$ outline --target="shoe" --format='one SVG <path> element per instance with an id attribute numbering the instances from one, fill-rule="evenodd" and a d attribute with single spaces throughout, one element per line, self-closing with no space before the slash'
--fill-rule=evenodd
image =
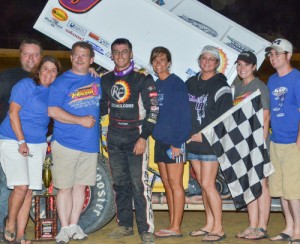
<path id="1" fill-rule="evenodd" d="M 266 230 L 262 228 L 255 228 L 257 229 L 244 237 L 247 240 L 258 240 L 262 239 L 269 238 L 269 235 L 268 235 Z"/>
<path id="2" fill-rule="evenodd" d="M 201 229 L 200 230 L 196 230 L 189 233 L 190 236 L 193 237 L 204 236 L 208 234 L 210 232 Z"/>
<path id="3" fill-rule="evenodd" d="M 149 232 L 143 232 L 140 237 L 141 237 L 142 243 L 143 244 L 155 244 L 155 238 L 153 233 Z"/>
<path id="4" fill-rule="evenodd" d="M 202 239 L 202 242 L 218 242 L 224 240 L 226 238 L 226 234 L 222 235 L 222 236 L 220 235 L 211 233 L 211 234 L 206 235 L 206 237 L 216 237 L 216 239 Z"/>
<path id="5" fill-rule="evenodd" d="M 56 237 L 56 243 L 60 244 L 64 244 L 69 243 L 69 240 L 71 236 L 70 235 L 70 228 L 68 227 L 62 227 L 59 233 Z"/>
<path id="6" fill-rule="evenodd" d="M 279 237 L 276 239 L 271 238 L 270 240 L 273 241 L 281 241 L 279 242 L 286 241 L 290 241 L 292 239 L 291 236 L 285 233 L 280 233 L 275 237 Z"/>
<path id="7" fill-rule="evenodd" d="M 108 235 L 110 239 L 117 239 L 122 238 L 126 236 L 129 236 L 134 234 L 133 228 L 131 227 L 119 226 L 116 228 Z"/>
<path id="8" fill-rule="evenodd" d="M 160 238 L 168 238 L 179 237 L 183 237 L 183 234 L 181 233 L 176 233 L 176 232 L 171 230 L 167 230 L 163 229 L 164 230 L 160 230 L 160 231 L 155 233 L 155 237 Z"/>
<path id="9" fill-rule="evenodd" d="M 70 238 L 72 238 L 74 240 L 84 240 L 88 239 L 88 235 L 83 232 L 82 228 L 78 225 L 72 225 L 74 226 L 69 226 L 70 232 Z"/>

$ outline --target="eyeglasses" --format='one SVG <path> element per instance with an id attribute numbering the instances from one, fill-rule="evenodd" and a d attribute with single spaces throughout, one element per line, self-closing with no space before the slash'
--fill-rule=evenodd
<path id="1" fill-rule="evenodd" d="M 214 62 L 218 60 L 215 58 L 211 58 L 213 57 L 208 58 L 204 56 L 201 56 L 199 60 L 200 61 Z"/>
<path id="2" fill-rule="evenodd" d="M 272 53 L 272 52 L 267 53 L 267 57 L 271 58 L 269 57 L 276 57 L 274 56 L 278 57 L 283 54 L 284 54 L 288 53 L 285 51 L 283 52 L 276 52 Z"/>

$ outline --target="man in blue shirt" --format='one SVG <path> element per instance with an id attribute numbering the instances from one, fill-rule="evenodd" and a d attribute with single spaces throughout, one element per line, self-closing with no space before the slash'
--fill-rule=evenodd
<path id="1" fill-rule="evenodd" d="M 270 239 L 273 240 L 288 240 L 292 238 L 293 242 L 300 243 L 300 190 L 299 186 L 300 182 L 300 119 L 300 72 L 296 69 L 292 67 L 290 61 L 292 56 L 293 50 L 292 44 L 288 40 L 279 38 L 272 42 L 270 47 L 266 48 L 267 56 L 269 57 L 271 65 L 278 71 L 270 77 L 268 81 L 268 86 L 270 93 L 271 128 L 272 128 L 270 151 L 271 160 L 276 171 L 269 177 L 270 193 L 272 197 L 281 197 L 281 203 L 285 218 L 286 226 L 284 230 L 278 235 Z"/>
<path id="2" fill-rule="evenodd" d="M 34 67 L 40 62 L 42 55 L 42 48 L 41 43 L 33 39 L 24 39 L 21 43 L 19 48 L 20 52 L 20 61 L 21 67 L 17 67 L 6 70 L 0 73 L 0 122 L 1 124 L 4 119 L 8 111 L 9 107 L 9 100 L 12 88 L 18 81 L 22 79 L 27 77 Z M 3 220 L 7 214 L 8 208 L 8 200 L 11 190 L 8 189 L 6 185 L 6 177 L 4 173 L 0 163 L 0 242 L 4 242 L 3 237 L 3 230 L 4 228 L 2 219 Z"/>
<path id="3" fill-rule="evenodd" d="M 83 231 L 80 226 L 77 225 L 85 198 L 85 189 L 87 185 L 95 185 L 96 179 L 96 170 L 99 147 L 99 102 L 101 93 L 99 77 L 92 77 L 89 73 L 89 68 L 94 60 L 94 51 L 91 45 L 86 42 L 77 42 L 72 45 L 71 56 L 72 68 L 56 79 L 50 89 L 48 108 L 48 113 L 54 120 L 54 128 L 51 146 L 52 150 L 53 162 L 52 172 L 54 186 L 59 189 L 57 196 L 57 208 L 59 217 L 61 224 L 61 229 L 56 238 L 56 243 L 68 243 L 70 239 L 77 240 L 87 239 L 87 235 Z"/>

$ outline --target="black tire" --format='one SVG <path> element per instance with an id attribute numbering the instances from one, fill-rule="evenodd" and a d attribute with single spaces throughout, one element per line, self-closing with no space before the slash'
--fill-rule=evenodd
<path id="1" fill-rule="evenodd" d="M 114 201 L 114 195 L 112 185 L 112 179 L 109 170 L 107 166 L 107 159 L 100 155 L 98 161 L 97 170 L 96 185 L 91 187 L 87 187 L 86 192 L 86 197 L 82 212 L 78 223 L 86 234 L 91 233 L 96 231 L 100 229 L 108 223 L 109 223 L 114 216 L 116 212 Z M 45 205 L 42 198 L 41 203 L 41 217 L 45 217 Z M 34 201 L 33 199 L 30 213 L 30 217 L 34 220 L 35 217 L 34 212 Z M 32 196 L 44 194 L 45 190 L 44 187 L 42 191 L 34 191 Z M 54 190 L 53 194 L 57 193 L 57 190 Z"/>

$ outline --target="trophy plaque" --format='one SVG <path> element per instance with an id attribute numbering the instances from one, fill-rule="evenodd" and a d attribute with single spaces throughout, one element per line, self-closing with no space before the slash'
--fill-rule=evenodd
<path id="1" fill-rule="evenodd" d="M 34 197 L 35 201 L 35 240 L 54 240 L 57 234 L 58 229 L 57 222 L 57 214 L 56 201 L 56 197 L 55 195 L 51 195 L 47 194 L 49 195 L 37 195 Z M 46 202 L 45 203 L 45 217 L 42 218 L 40 215 L 41 205 L 41 199 Z"/>

